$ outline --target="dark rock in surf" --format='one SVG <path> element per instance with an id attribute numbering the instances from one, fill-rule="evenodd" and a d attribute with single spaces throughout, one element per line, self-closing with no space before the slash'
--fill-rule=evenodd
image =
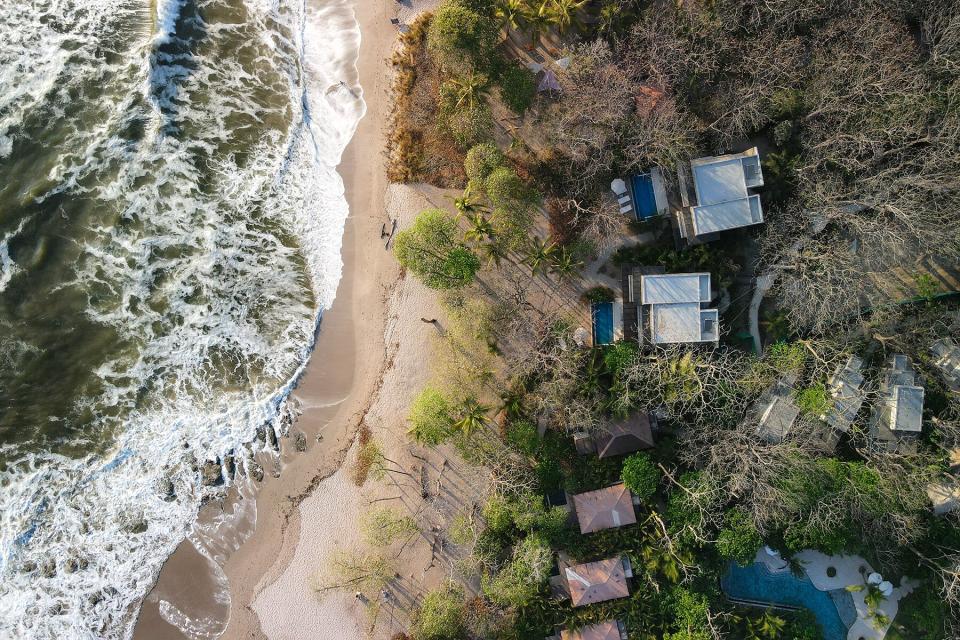
<path id="1" fill-rule="evenodd" d="M 306 439 L 306 435 L 301 431 L 297 431 L 294 437 L 295 448 L 298 452 L 302 452 L 306 451 L 307 446 Z"/>
<path id="2" fill-rule="evenodd" d="M 269 427 L 266 431 L 267 435 L 267 443 L 270 447 L 276 451 L 279 451 L 279 443 L 274 429 Z"/>
<path id="3" fill-rule="evenodd" d="M 224 457 L 224 466 L 227 477 L 231 479 L 235 477 L 236 469 L 235 457 L 232 452 Z"/>
<path id="4" fill-rule="evenodd" d="M 255 461 L 252 461 L 250 468 L 250 472 L 255 481 L 262 482 L 264 477 L 264 473 L 263 469 L 261 465 Z"/>
<path id="5" fill-rule="evenodd" d="M 138 534 L 146 532 L 148 528 L 148 524 L 145 520 L 141 520 L 136 523 L 130 528 L 130 532 L 134 534 Z"/>
<path id="6" fill-rule="evenodd" d="M 208 461 L 203 464 L 201 471 L 201 477 L 203 485 L 208 486 L 218 486 L 224 483 L 221 464 L 219 460 L 213 461 Z"/>

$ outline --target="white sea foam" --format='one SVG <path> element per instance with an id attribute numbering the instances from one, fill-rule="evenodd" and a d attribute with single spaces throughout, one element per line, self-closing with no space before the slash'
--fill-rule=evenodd
<path id="1" fill-rule="evenodd" d="M 0 638 L 128 638 L 136 612 L 130 608 L 150 587 L 163 561 L 188 533 L 205 494 L 195 465 L 240 450 L 262 424 L 278 426 L 278 408 L 306 363 L 320 311 L 331 304 L 341 272 L 340 249 L 347 208 L 336 166 L 365 108 L 358 89 L 340 88 L 340 80 L 355 84 L 359 30 L 347 0 L 329 0 L 307 16 L 297 0 L 247 0 L 247 19 L 260 33 L 255 72 L 231 60 L 181 57 L 164 49 L 177 43 L 176 25 L 187 5 L 160 1 L 153 34 L 128 20 L 143 13 L 143 3 L 112 0 L 38 0 L 29 7 L 14 2 L 0 9 L 0 141 L 12 137 L 33 109 L 73 83 L 107 77 L 99 54 L 103 29 L 138 35 L 111 68 L 102 92 L 81 94 L 102 117 L 76 124 L 48 177 L 53 187 L 41 198 L 81 193 L 115 207 L 116 219 L 90 227 L 71 287 L 99 288 L 111 295 L 90 296 L 89 319 L 112 328 L 136 351 L 103 363 L 97 371 L 104 393 L 75 401 L 101 416 L 99 426 L 117 430 L 109 453 L 75 458 L 49 453 L 26 454 L 0 473 Z M 280 107 L 293 121 L 288 131 L 264 135 L 243 157 L 213 153 L 230 136 L 237 113 L 254 118 L 276 117 L 244 98 L 269 79 L 288 96 Z M 213 620 L 193 620 L 167 605 L 163 615 L 201 638 L 216 626 Z M 115 134 L 133 115 L 148 120 L 143 139 L 133 144 Z M 13 275 L 5 238 L 0 248 L 0 291 Z M 236 26 L 204 24 L 210 39 L 226 34 Z M 223 388 L 225 373 L 248 372 L 242 383 Z M 214 191 L 202 187 L 212 167 Z M 137 95 L 147 96 L 147 111 L 136 105 Z M 166 500 L 168 482 L 177 499 Z M 119 427 L 109 419 L 122 414 Z"/>

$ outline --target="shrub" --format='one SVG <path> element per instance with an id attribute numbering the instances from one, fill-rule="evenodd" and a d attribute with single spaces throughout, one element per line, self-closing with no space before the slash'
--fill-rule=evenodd
<path id="1" fill-rule="evenodd" d="M 627 458 L 624 463 L 621 477 L 625 485 L 636 495 L 645 501 L 654 495 L 659 485 L 661 478 L 660 471 L 645 453 L 636 453 Z"/>
<path id="2" fill-rule="evenodd" d="M 472 282 L 480 266 L 479 258 L 460 241 L 456 221 L 445 212 L 438 209 L 430 209 L 422 212 L 411 227 L 397 233 L 394 246 L 394 253 L 401 265 L 409 269 L 430 288 L 439 289 L 448 289 L 463 286 Z"/>
<path id="3" fill-rule="evenodd" d="M 470 180 L 482 182 L 498 167 L 504 162 L 504 155 L 495 144 L 488 142 L 476 145 L 469 150 L 466 156 L 465 165 L 466 174 Z"/>
<path id="4" fill-rule="evenodd" d="M 503 70 L 499 78 L 499 84 L 501 91 L 501 97 L 506 105 L 517 114 L 522 115 L 532 104 L 536 93 L 537 87 L 535 76 L 527 69 L 514 64 L 508 64 Z"/>
<path id="5" fill-rule="evenodd" d="M 516 546 L 510 562 L 491 579 L 484 579 L 483 590 L 493 602 L 505 607 L 510 606 L 521 607 L 531 602 L 538 594 L 548 579 L 553 560 L 553 553 L 545 539 L 537 535 L 530 535 Z"/>
<path id="6" fill-rule="evenodd" d="M 797 407 L 806 414 L 816 416 L 822 415 L 828 411 L 830 407 L 830 398 L 823 383 L 817 383 L 797 392 L 796 397 Z"/>
<path id="7" fill-rule="evenodd" d="M 471 108 L 464 107 L 442 110 L 438 124 L 440 130 L 449 134 L 459 148 L 467 149 L 490 138 L 493 127 L 493 118 L 489 107 L 485 104 L 478 104 Z"/>
<path id="8" fill-rule="evenodd" d="M 612 289 L 604 286 L 597 286 L 591 288 L 584 292 L 582 297 L 586 303 L 592 303 L 613 302 L 616 298 L 615 294 Z"/>
<path id="9" fill-rule="evenodd" d="M 604 366 L 609 373 L 616 378 L 620 372 L 633 363 L 637 356 L 639 350 L 638 345 L 634 342 L 622 341 L 606 347 L 603 354 Z"/>
<path id="10" fill-rule="evenodd" d="M 432 387 L 428 387 L 423 389 L 411 405 L 408 420 L 410 424 L 410 434 L 419 442 L 430 445 L 436 445 L 448 439 L 453 433 L 453 406 L 442 393 Z"/>
<path id="11" fill-rule="evenodd" d="M 724 525 L 719 534 L 717 544 L 718 551 L 722 557 L 733 560 L 742 565 L 746 565 L 752 562 L 763 541 L 751 517 L 743 509 L 735 508 L 727 511 L 724 516 Z"/>
<path id="12" fill-rule="evenodd" d="M 524 206 L 528 206 L 532 198 L 529 190 L 514 170 L 508 167 L 501 166 L 492 170 L 485 179 L 484 185 L 486 194 L 494 208 L 505 209 L 519 208 Z"/>
<path id="13" fill-rule="evenodd" d="M 488 67 L 499 35 L 499 30 L 494 22 L 460 3 L 448 1 L 441 5 L 434 14 L 429 29 L 427 38 L 428 48 L 444 67 L 457 69 L 463 72 L 468 67 L 483 69 Z"/>
<path id="14" fill-rule="evenodd" d="M 527 420 L 515 420 L 509 426 L 507 430 L 506 437 L 509 444 L 522 453 L 529 456 L 534 456 L 540 445 L 540 439 L 536 425 Z"/>
<path id="15" fill-rule="evenodd" d="M 797 371 L 803 366 L 806 360 L 806 351 L 802 344 L 779 341 L 770 347 L 768 354 L 769 363 L 773 368 L 779 372 L 791 371 Z"/>
<path id="16" fill-rule="evenodd" d="M 451 582 L 426 594 L 420 607 L 414 615 L 413 628 L 414 636 L 420 640 L 452 640 L 463 636 L 465 627 L 465 608 L 464 593 L 461 587 Z"/>

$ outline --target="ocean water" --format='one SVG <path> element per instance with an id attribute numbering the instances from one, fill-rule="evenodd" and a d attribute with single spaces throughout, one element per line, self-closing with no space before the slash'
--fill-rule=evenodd
<path id="1" fill-rule="evenodd" d="M 242 469 L 259 427 L 279 429 L 278 410 L 310 351 L 322 312 L 332 301 L 341 272 L 340 245 L 347 209 L 336 165 L 365 108 L 359 87 L 351 87 L 360 37 L 349 0 L 25 0 L 0 3 L 0 638 L 130 638 L 137 607 L 170 552 L 187 536 L 202 500 L 215 490 L 201 484 L 200 466 L 234 452 Z"/>

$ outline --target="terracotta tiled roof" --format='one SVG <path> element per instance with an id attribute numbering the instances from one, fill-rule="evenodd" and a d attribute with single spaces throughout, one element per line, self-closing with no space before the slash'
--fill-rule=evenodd
<path id="1" fill-rule="evenodd" d="M 562 630 L 560 636 L 562 640 L 620 640 L 620 634 L 618 624 L 614 621 L 608 621 L 592 625 L 574 631 Z"/>
<path id="2" fill-rule="evenodd" d="M 572 496 L 577 516 L 582 534 L 637 523 L 631 492 L 621 483 L 606 488 L 579 494 Z"/>
<path id="3" fill-rule="evenodd" d="M 564 569 L 564 574 L 567 580 L 573 607 L 625 597 L 629 596 L 629 591 L 624 570 L 622 558 L 619 556 L 605 560 L 570 566 Z"/>

